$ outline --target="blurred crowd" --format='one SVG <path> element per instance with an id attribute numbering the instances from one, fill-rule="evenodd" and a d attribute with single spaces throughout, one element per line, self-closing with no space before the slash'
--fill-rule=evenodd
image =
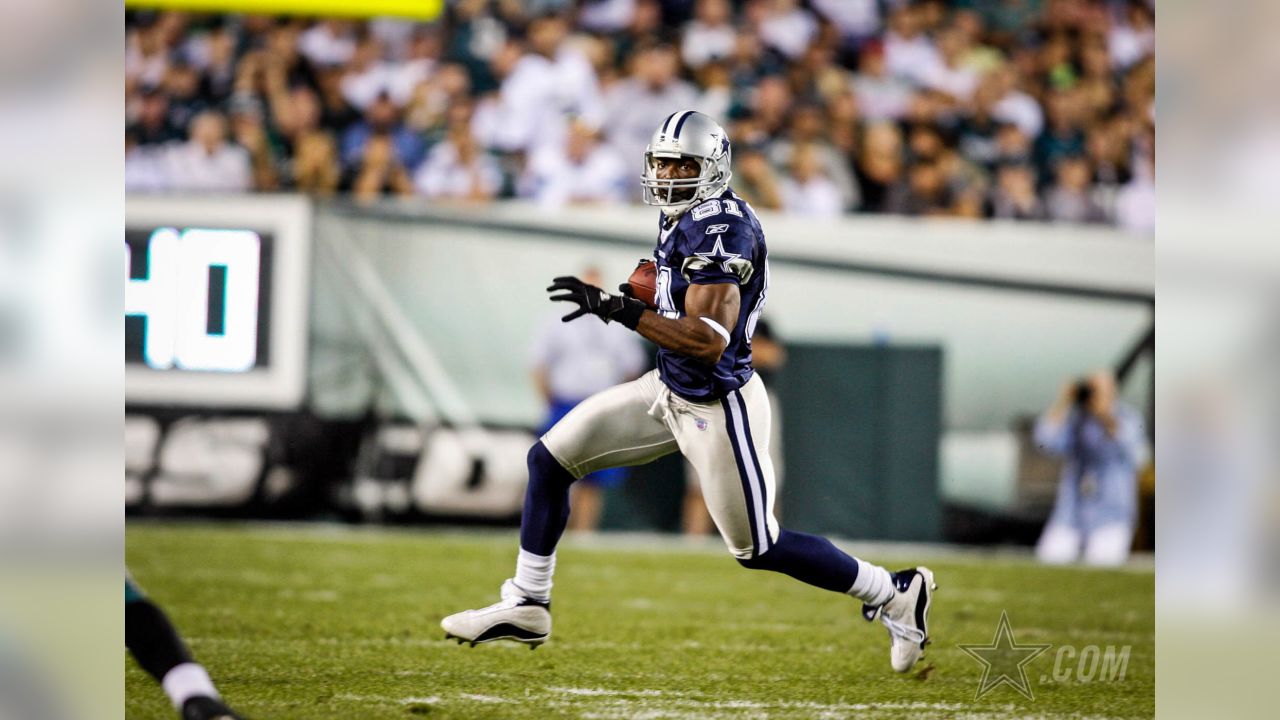
<path id="1" fill-rule="evenodd" d="M 652 131 L 672 112 L 693 107 L 725 124 L 734 144 L 734 188 L 755 206 L 816 218 L 861 212 L 1109 224 L 1148 234 L 1154 228 L 1154 9 L 1144 0 L 449 0 L 444 18 L 429 24 L 390 19 L 361 21 L 130 11 L 127 15 L 126 187 L 131 191 L 296 191 L 373 198 L 393 194 L 472 203 L 517 196 L 548 205 L 637 202 L 643 150 Z"/>

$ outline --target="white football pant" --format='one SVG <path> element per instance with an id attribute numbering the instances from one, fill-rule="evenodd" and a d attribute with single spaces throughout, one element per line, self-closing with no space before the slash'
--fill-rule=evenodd
<path id="1" fill-rule="evenodd" d="M 771 424 L 770 407 L 763 383 L 757 376 L 722 400 L 699 403 L 688 401 L 671 392 L 655 369 L 636 380 L 604 390 L 579 404 L 541 438 L 552 456 L 577 479 L 604 468 L 643 464 L 679 450 L 696 471 L 708 511 L 731 553 L 740 560 L 762 555 L 778 539 L 779 527 L 773 513 L 775 491 L 774 472 L 768 450 Z"/>

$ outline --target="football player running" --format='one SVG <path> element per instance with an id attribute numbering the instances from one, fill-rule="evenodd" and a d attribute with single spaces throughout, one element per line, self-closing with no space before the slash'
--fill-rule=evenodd
<path id="1" fill-rule="evenodd" d="M 906 673 L 921 656 L 928 640 L 927 619 L 935 584 L 933 573 L 925 566 L 894 572 L 847 555 L 825 538 L 781 528 L 774 516 L 774 474 L 767 448 L 771 412 L 763 385 L 752 369 L 751 338 L 770 289 L 765 236 L 753 209 L 730 189 L 730 143 L 724 130 L 705 114 L 685 110 L 669 116 L 654 133 L 644 155 L 644 202 L 661 208 L 656 251 L 656 310 L 632 295 L 627 284 L 615 295 L 570 276 L 554 278 L 550 299 L 578 306 L 562 318 L 568 322 L 589 314 L 628 327 L 659 346 L 656 369 L 634 381 L 607 389 L 582 402 L 544 435 L 528 452 L 529 481 L 524 505 L 516 572 L 501 586 L 501 601 L 488 607 L 456 613 L 441 620 L 448 637 L 473 644 L 505 639 L 536 646 L 547 640 L 551 631 L 550 601 L 557 544 L 568 522 L 570 484 L 599 469 L 642 464 L 679 450 L 698 474 L 710 514 L 731 553 L 743 567 L 784 573 L 803 582 L 862 600 L 865 619 L 878 619 L 888 628 L 892 669 Z"/>

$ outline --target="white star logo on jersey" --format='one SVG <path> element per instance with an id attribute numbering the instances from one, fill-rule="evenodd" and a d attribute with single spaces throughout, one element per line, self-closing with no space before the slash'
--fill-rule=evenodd
<path id="1" fill-rule="evenodd" d="M 716 241 L 712 249 L 709 253 L 694 253 L 697 257 L 701 258 L 709 263 L 717 263 L 726 272 L 731 272 L 729 263 L 741 257 L 740 254 L 735 254 L 726 252 L 723 246 L 721 235 L 717 235 Z"/>

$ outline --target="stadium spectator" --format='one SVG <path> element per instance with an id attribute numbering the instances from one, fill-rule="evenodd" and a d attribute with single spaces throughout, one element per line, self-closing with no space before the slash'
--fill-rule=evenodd
<path id="1" fill-rule="evenodd" d="M 1001 124 L 995 115 L 995 103 L 999 92 L 995 73 L 988 73 L 981 80 L 975 90 L 971 105 L 972 109 L 971 113 L 960 120 L 956 129 L 959 149 L 966 158 L 988 169 L 992 168 L 998 161 L 1000 152 L 997 140 L 997 135 Z"/>
<path id="2" fill-rule="evenodd" d="M 161 89 L 167 99 L 167 125 L 173 128 L 185 128 L 198 113 L 211 108 L 200 92 L 200 72 L 183 59 L 169 64 Z"/>
<path id="3" fill-rule="evenodd" d="M 446 121 L 446 112 L 449 107 L 470 102 L 470 78 L 463 66 L 453 63 L 441 65 L 430 77 L 417 85 L 406 112 L 406 126 L 431 138 L 444 134 Z"/>
<path id="4" fill-rule="evenodd" d="M 857 189 L 845 155 L 827 140 L 826 118 L 821 108 L 815 105 L 801 105 L 792 112 L 787 134 L 770 144 L 770 160 L 775 166 L 784 167 L 792 164 L 792 157 L 796 149 L 805 146 L 818 164 L 818 171 L 824 179 L 821 185 L 834 184 L 838 194 L 838 207 L 841 212 L 846 208 L 855 207 L 858 199 Z"/>
<path id="5" fill-rule="evenodd" d="M 817 147 L 811 144 L 797 144 L 791 154 L 789 165 L 789 173 L 779 182 L 782 207 L 787 213 L 812 218 L 829 218 L 838 217 L 844 209 L 839 187 L 826 174 Z"/>
<path id="6" fill-rule="evenodd" d="M 989 214 L 996 219 L 1041 220 L 1047 219 L 1047 214 L 1036 192 L 1035 172 L 1025 164 L 1010 163 L 1000 167 L 997 172 L 997 182 L 991 193 Z"/>
<path id="7" fill-rule="evenodd" d="M 1092 565 L 1120 565 L 1128 558 L 1136 520 L 1137 473 L 1144 454 L 1144 436 L 1139 412 L 1117 398 L 1116 381 L 1109 371 L 1099 371 L 1080 381 L 1067 381 L 1053 405 L 1037 420 L 1034 433 L 1036 445 L 1041 451 L 1065 459 L 1054 507 L 1037 545 L 1037 555 L 1043 563 L 1069 563 L 1081 559 Z"/>
<path id="8" fill-rule="evenodd" d="M 737 33 L 731 21 L 731 10 L 728 0 L 699 0 L 696 6 L 695 18 L 684 26 L 682 35 L 681 48 L 682 59 L 687 66 L 696 70 L 709 62 L 725 60 L 733 54 L 738 38 Z"/>
<path id="9" fill-rule="evenodd" d="M 888 200 L 890 191 L 902 178 L 904 157 L 902 135 L 897 126 L 888 122 L 879 122 L 869 126 L 864 133 L 861 152 L 856 155 L 857 161 L 855 168 L 864 209 L 873 212 L 888 212 Z"/>
<path id="10" fill-rule="evenodd" d="M 1134 0 L 1130 0 L 1125 5 L 1124 20 L 1113 23 L 1107 37 L 1108 52 L 1113 66 L 1121 70 L 1126 69 L 1154 53 L 1155 45 L 1154 19 L 1151 8 L 1144 3 Z"/>
<path id="11" fill-rule="evenodd" d="M 953 27 L 944 30 L 938 35 L 937 46 L 941 60 L 929 69 L 925 82 L 927 87 L 945 95 L 955 102 L 963 103 L 971 99 L 979 82 L 979 70 L 966 62 L 970 50 L 968 37 L 958 28 Z"/>
<path id="12" fill-rule="evenodd" d="M 790 60 L 796 60 L 804 53 L 818 33 L 818 22 L 809 11 L 799 6 L 798 0 L 748 0 L 746 11 L 749 19 L 755 22 L 759 35 L 765 46 L 779 53 Z"/>
<path id="13" fill-rule="evenodd" d="M 528 27 L 529 50 L 550 62 L 553 79 L 550 96 L 551 109 L 554 113 L 551 132 L 562 135 L 567 127 L 567 118 L 579 118 L 597 130 L 603 120 L 603 107 L 595 69 L 584 49 L 584 43 L 569 40 L 569 26 L 563 16 L 547 15 L 535 19 Z"/>
<path id="14" fill-rule="evenodd" d="M 341 160 L 345 168 L 351 169 L 359 166 L 367 143 L 376 138 L 386 138 L 395 152 L 397 164 L 409 169 L 415 168 L 424 156 L 424 143 L 422 138 L 404 125 L 400 118 L 400 111 L 385 92 L 371 102 L 366 111 L 364 119 L 349 126 L 341 137 Z"/>
<path id="15" fill-rule="evenodd" d="M 1016 125 L 1023 134 L 1030 138 L 1035 138 L 1039 136 L 1044 126 L 1044 112 L 1034 96 L 1021 88 L 1022 74 L 1014 64 L 1006 64 L 992 71 L 997 82 L 996 91 L 999 96 L 993 108 L 993 115 L 998 120 Z"/>
<path id="16" fill-rule="evenodd" d="M 414 187 L 405 168 L 401 163 L 390 138 L 384 135 L 371 137 L 364 148 L 351 185 L 351 191 L 357 200 L 365 202 L 387 195 L 407 196 L 413 193 Z"/>
<path id="17" fill-rule="evenodd" d="M 1047 103 L 1047 121 L 1045 129 L 1035 141 L 1033 147 L 1034 159 L 1042 174 L 1042 180 L 1047 180 L 1050 174 L 1062 159 L 1083 154 L 1085 137 L 1081 124 L 1081 107 L 1079 94 L 1073 91 L 1061 90 L 1050 94 Z"/>
<path id="18" fill-rule="evenodd" d="M 164 150 L 156 145 L 147 146 L 138 144 L 136 136 L 132 132 L 126 131 L 126 137 L 124 171 L 125 191 L 150 193 L 161 192 L 169 189 L 169 184 L 165 169 Z"/>
<path id="19" fill-rule="evenodd" d="M 206 111 L 196 116 L 191 122 L 188 142 L 171 146 L 165 156 L 165 177 L 169 188 L 182 191 L 208 191 L 241 192 L 251 190 L 253 180 L 250 155 L 248 151 L 227 141 L 227 124 L 224 115 L 213 111 Z"/>
<path id="20" fill-rule="evenodd" d="M 696 89 L 689 83 L 679 78 L 679 61 L 677 53 L 670 45 L 655 43 L 641 48 L 629 62 L 629 75 L 607 90 L 604 96 L 607 139 L 622 158 L 641 158 L 654 129 L 673 113 L 696 106 L 698 98 Z M 632 193 L 638 198 L 639 191 L 637 187 Z"/>
<path id="21" fill-rule="evenodd" d="M 279 186 L 277 171 L 277 159 L 269 140 L 264 122 L 264 110 L 256 97 L 233 97 L 230 110 L 231 137 L 239 147 L 247 151 L 249 156 L 254 188 L 258 190 L 276 190 Z"/>
<path id="22" fill-rule="evenodd" d="M 471 110 L 466 104 L 449 107 L 449 123 L 446 138 L 434 146 L 414 177 L 413 182 L 419 193 L 430 199 L 449 199 L 473 202 L 483 202 L 493 199 L 501 188 L 503 178 L 499 163 L 478 144 L 470 129 Z"/>
<path id="23" fill-rule="evenodd" d="M 450 176 L 460 152 L 485 169 L 498 159 L 499 181 L 453 183 L 444 197 L 528 194 L 526 183 L 550 157 L 563 156 L 571 122 L 592 127 L 625 163 L 641 154 L 653 128 L 678 109 L 697 108 L 731 126 L 735 153 L 762 154 L 737 164 L 761 208 L 782 205 L 777 173 L 800 142 L 814 146 L 824 175 L 840 187 L 843 211 L 886 212 L 892 187 L 898 209 L 920 206 L 919 188 L 940 176 L 944 203 L 924 203 L 934 211 L 971 217 L 982 209 L 999 217 L 1097 218 L 1097 208 L 1070 210 L 1058 174 L 1063 159 L 1085 157 L 1092 172 L 1082 193 L 1117 225 L 1151 228 L 1150 178 L 1138 172 L 1154 153 L 1154 12 L 1149 3 L 1122 0 L 973 2 L 845 0 L 537 0 L 456 0 L 440 22 L 425 24 L 389 19 L 363 21 L 250 15 L 231 16 L 128 10 L 126 14 L 126 168 L 131 191 L 213 186 L 261 190 L 352 191 L 359 176 L 388 193 L 404 183 L 371 181 L 396 166 L 414 179 L 429 147 L 442 146 L 428 177 Z M 171 162 L 190 166 L 196 155 L 175 149 L 208 110 L 230 118 L 233 143 L 218 145 L 223 181 L 193 178 L 189 166 L 170 173 Z M 945 142 L 931 154 L 915 152 L 909 139 L 922 126 L 935 126 Z M 476 106 L 469 143 L 450 127 L 449 109 Z M 388 137 L 395 162 L 381 169 L 382 146 L 366 161 L 366 147 L 373 137 Z M 242 150 L 249 160 L 249 183 L 225 183 Z M 1028 168 L 1036 179 L 1029 197 L 1021 177 Z M 637 201 L 639 190 L 632 185 L 625 197 L 604 202 Z"/>
<path id="24" fill-rule="evenodd" d="M 168 96 L 159 88 L 147 87 L 139 92 L 134 103 L 134 120 L 128 126 L 128 132 L 139 145 L 161 145 L 182 138 L 182 126 L 175 126 L 170 123 L 169 101 Z"/>
<path id="25" fill-rule="evenodd" d="M 890 12 L 889 29 L 884 38 L 884 52 L 887 72 L 892 76 L 903 79 L 918 87 L 927 85 L 929 79 L 943 62 L 933 41 L 925 31 L 924 25 L 927 21 L 924 6 L 913 3 L 904 3 Z"/>
<path id="26" fill-rule="evenodd" d="M 905 181 L 900 181 L 890 188 L 885 204 L 887 212 L 911 216 L 938 216 L 952 214 L 952 196 L 941 168 L 936 161 L 921 161 L 911 166 Z"/>
<path id="27" fill-rule="evenodd" d="M 302 136 L 295 142 L 291 182 L 292 187 L 299 191 L 323 196 L 332 195 L 338 188 L 341 174 L 338 161 L 336 143 L 330 134 L 322 132 L 311 132 Z"/>
<path id="28" fill-rule="evenodd" d="M 633 179 L 622 159 L 610 147 L 599 142 L 598 133 L 584 121 L 574 121 L 570 126 L 564 146 L 545 145 L 535 152 L 531 158 L 524 183 L 525 195 L 548 207 L 558 207 L 568 204 L 593 204 L 624 201 L 629 184 Z"/>
<path id="29" fill-rule="evenodd" d="M 872 37 L 880 29 L 881 21 L 879 4 L 877 0 L 810 0 L 810 5 L 823 17 L 837 27 L 843 45 L 854 47 L 866 39 Z"/>
<path id="30" fill-rule="evenodd" d="M 637 4 L 636 0 L 582 0 L 580 9 L 579 22 L 585 30 L 607 34 L 616 33 L 623 30 L 631 23 L 635 13 Z"/>
<path id="31" fill-rule="evenodd" d="M 863 45 L 859 57 L 859 72 L 851 82 L 859 105 L 868 121 L 895 120 L 905 115 L 914 92 L 908 81 L 890 74 L 886 63 L 884 45 L 877 39 Z"/>
<path id="32" fill-rule="evenodd" d="M 300 53 L 317 66 L 342 66 L 351 60 L 356 53 L 357 47 L 356 36 L 352 22 L 344 20 L 331 19 L 318 22 L 299 36 L 298 46 Z"/>
<path id="33" fill-rule="evenodd" d="M 1063 158 L 1059 161 L 1056 171 L 1056 182 L 1046 195 L 1045 206 L 1050 219 L 1060 222 L 1091 223 L 1101 223 L 1107 221 L 1107 216 L 1103 208 L 1091 194 L 1091 171 L 1087 159 L 1077 156 Z"/>

